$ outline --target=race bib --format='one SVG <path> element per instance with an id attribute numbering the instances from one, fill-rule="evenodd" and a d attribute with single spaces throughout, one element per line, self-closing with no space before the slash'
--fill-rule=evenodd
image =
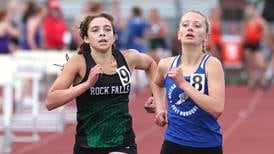
<path id="1" fill-rule="evenodd" d="M 125 67 L 127 66 L 123 66 L 119 68 L 115 71 L 118 73 L 118 74 L 121 82 L 123 86 L 125 86 L 131 83 L 131 78 L 129 70 Z"/>
<path id="2" fill-rule="evenodd" d="M 205 83 L 205 74 L 192 74 L 190 77 L 190 84 L 196 89 L 203 93 L 204 93 Z"/>

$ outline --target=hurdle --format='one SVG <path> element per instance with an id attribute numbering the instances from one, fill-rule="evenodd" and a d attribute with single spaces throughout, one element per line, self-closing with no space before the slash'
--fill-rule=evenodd
<path id="1" fill-rule="evenodd" d="M 61 68 L 67 61 L 67 55 L 72 55 L 72 52 L 58 51 L 18 51 L 11 55 L 0 55 L 0 71 L 5 73 L 5 75 L 0 76 L 0 86 L 4 88 L 3 110 L 3 114 L 0 115 L 0 130 L 3 130 L 3 136 L 0 140 L 1 144 L 0 149 L 0 153 L 11 153 L 11 144 L 15 142 L 34 142 L 40 139 L 39 132 L 62 132 L 66 123 L 70 123 L 75 121 L 76 113 L 74 109 L 72 110 L 63 106 L 53 111 L 47 111 L 44 100 L 39 98 L 39 93 L 41 89 L 42 77 L 46 75 L 57 75 L 61 73 Z M 32 84 L 31 86 L 32 90 L 28 106 L 23 106 L 23 92 L 27 89 L 23 87 L 23 81 L 26 79 L 32 79 Z M 31 135 L 19 135 L 15 133 L 20 131 L 25 132 L 31 132 Z"/>
<path id="2" fill-rule="evenodd" d="M 5 72 L 5 75 L 3 75 L 4 73 L 0 76 L 0 86 L 3 87 L 3 129 L 4 133 L 2 139 L 2 143 L 3 143 L 0 148 L 0 153 L 2 153 L 9 154 L 11 151 L 12 135 L 11 122 L 13 105 L 12 98 L 12 83 L 14 67 L 12 63 L 11 62 L 11 57 L 8 55 L 0 55 L 0 70 L 1 72 Z"/>
<path id="3" fill-rule="evenodd" d="M 15 65 L 15 70 L 16 74 L 14 76 L 14 80 L 16 81 L 15 86 L 15 91 L 16 113 L 20 116 L 19 112 L 20 114 L 22 107 L 22 81 L 26 79 L 32 81 L 32 91 L 30 100 L 28 100 L 31 107 L 32 135 L 30 136 L 14 136 L 13 140 L 19 142 L 25 142 L 38 141 L 40 137 L 39 136 L 38 126 L 39 104 L 39 91 L 40 87 L 39 82 L 40 81 L 43 74 L 43 71 L 45 67 L 45 63 L 46 59 L 38 53 L 35 52 L 19 51 L 12 55 L 12 60 Z"/>
<path id="4" fill-rule="evenodd" d="M 16 65 L 16 72 L 15 79 L 16 77 L 15 90 L 15 100 L 16 104 L 15 108 L 17 115 L 24 115 L 26 117 L 30 114 L 26 113 L 22 113 L 22 104 L 24 104 L 22 94 L 24 89 L 23 88 L 22 81 L 25 79 L 31 79 L 33 82 L 32 89 L 32 96 L 30 100 L 29 99 L 32 114 L 31 117 L 32 118 L 31 123 L 33 130 L 33 136 L 37 136 L 35 132 L 43 131 L 44 132 L 48 132 L 57 131 L 62 132 L 64 128 L 66 121 L 66 116 L 64 112 L 65 107 L 63 106 L 53 111 L 48 112 L 45 107 L 44 100 L 39 100 L 40 91 L 43 87 L 39 84 L 43 83 L 42 78 L 44 76 L 48 76 L 52 75 L 57 77 L 61 72 L 59 65 L 61 66 L 67 62 L 66 55 L 71 55 L 73 52 L 62 51 L 48 50 L 46 51 L 33 51 L 29 52 L 23 51 L 19 51 L 13 55 L 13 61 Z M 14 122 L 14 130 L 19 130 L 26 129 L 26 127 L 22 128 L 21 126 L 16 127 Z M 21 123 L 18 119 L 17 123 Z M 19 119 L 25 117 L 21 116 Z M 54 65 L 57 64 L 58 66 Z"/>

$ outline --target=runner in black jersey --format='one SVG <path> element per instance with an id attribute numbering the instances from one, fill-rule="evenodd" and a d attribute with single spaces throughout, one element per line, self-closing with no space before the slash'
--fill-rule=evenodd
<path id="1" fill-rule="evenodd" d="M 66 104 L 76 98 L 77 106 L 77 123 L 74 150 L 74 154 L 94 154 L 121 153 L 136 154 L 137 150 L 134 132 L 132 128 L 132 119 L 128 109 L 131 78 L 131 72 L 136 69 L 145 70 L 149 80 L 152 81 L 156 71 L 156 64 L 152 58 L 135 50 L 131 49 L 121 52 L 113 46 L 115 39 L 115 33 L 111 15 L 103 13 L 92 16 L 87 16 L 80 26 L 80 34 L 84 41 L 78 53 L 72 57 L 64 67 L 63 71 L 53 84 L 49 91 L 46 102 L 47 109 L 51 110 Z M 151 82 L 151 86 L 152 92 L 155 91 L 156 86 Z"/>

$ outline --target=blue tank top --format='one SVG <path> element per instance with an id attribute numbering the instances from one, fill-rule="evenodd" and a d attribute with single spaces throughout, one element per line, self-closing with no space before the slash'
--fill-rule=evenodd
<path id="1" fill-rule="evenodd" d="M 167 96 L 168 104 L 168 117 L 169 121 L 165 136 L 165 139 L 172 142 L 185 146 L 197 148 L 213 147 L 217 147 L 222 145 L 222 135 L 220 131 L 220 127 L 218 123 L 216 118 L 211 115 L 198 106 L 192 99 L 185 94 L 183 90 L 176 86 L 174 81 L 168 76 L 165 79 L 165 84 Z M 205 72 L 205 65 L 210 55 L 205 55 L 200 63 L 200 64 L 195 72 L 189 76 L 185 76 L 185 80 L 189 82 L 193 86 L 201 92 L 208 95 L 208 87 L 207 80 Z M 175 57 L 170 69 L 178 67 L 181 62 L 181 55 Z"/>

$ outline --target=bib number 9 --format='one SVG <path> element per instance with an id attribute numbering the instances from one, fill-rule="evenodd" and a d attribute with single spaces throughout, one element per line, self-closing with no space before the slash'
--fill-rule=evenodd
<path id="1" fill-rule="evenodd" d="M 124 66 L 121 67 L 116 70 L 116 71 L 118 74 L 121 82 L 123 86 L 127 85 L 131 82 L 131 78 L 130 73 L 126 67 Z"/>

